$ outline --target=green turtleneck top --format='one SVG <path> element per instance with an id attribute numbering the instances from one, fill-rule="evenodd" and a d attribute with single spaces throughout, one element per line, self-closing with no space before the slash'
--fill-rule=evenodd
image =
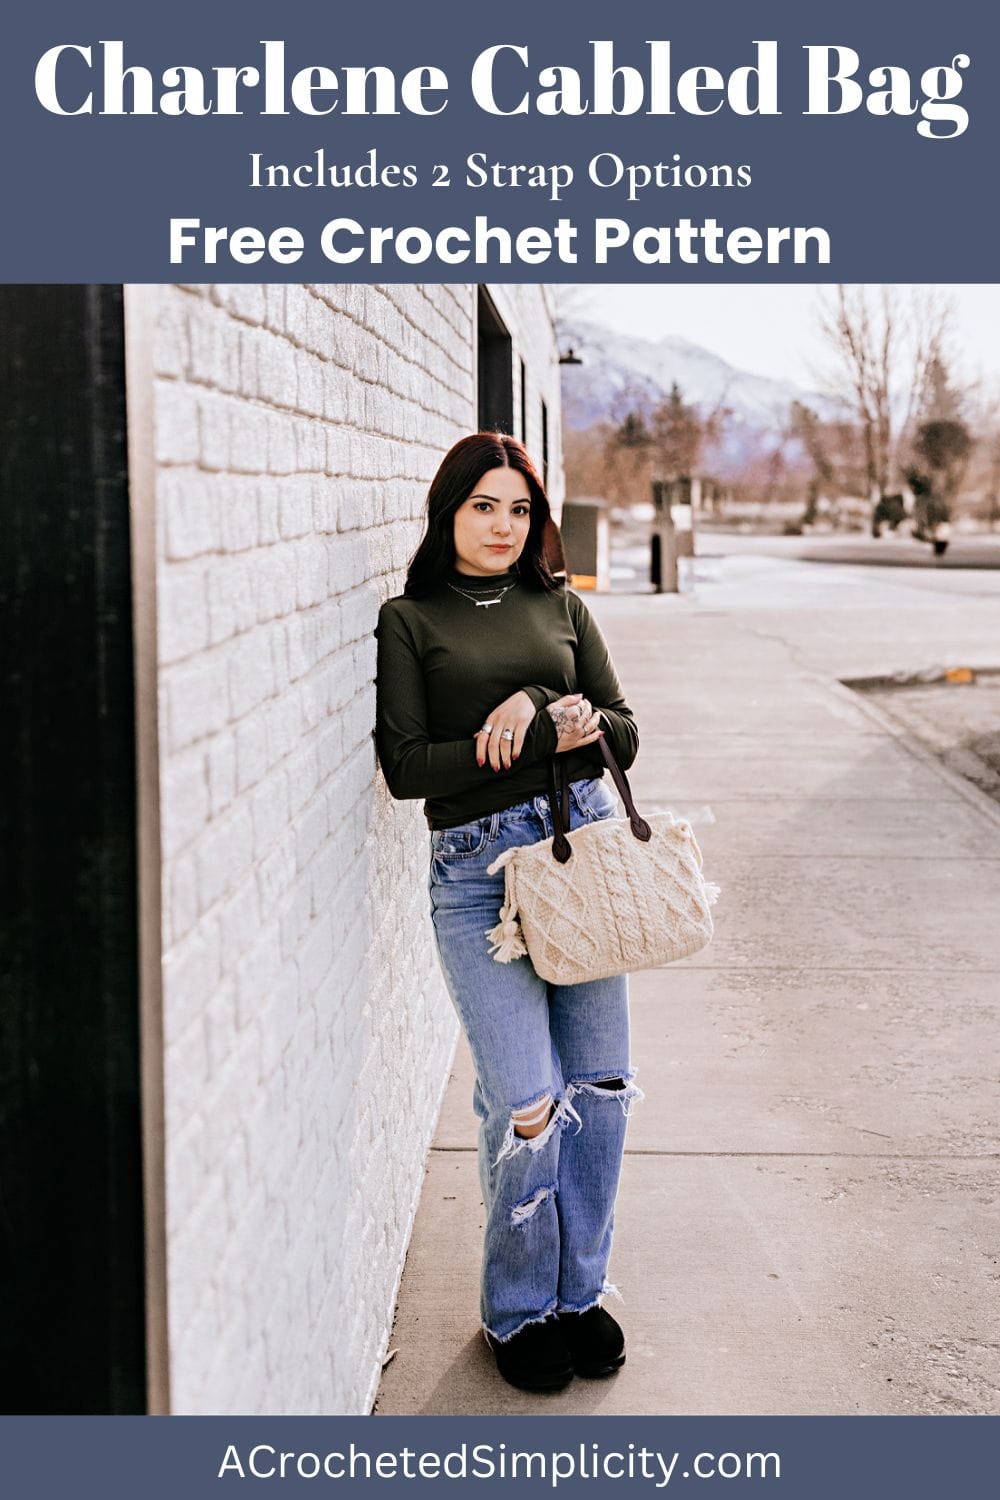
<path id="1" fill-rule="evenodd" d="M 454 572 L 427 598 L 395 597 L 381 608 L 377 630 L 377 744 L 380 763 L 391 794 L 398 799 L 425 798 L 425 814 L 432 828 L 453 827 L 548 792 L 548 764 L 556 745 L 556 729 L 545 707 L 568 693 L 581 692 L 600 712 L 607 741 L 620 765 L 627 769 L 636 757 L 637 732 L 601 632 L 581 598 L 565 588 L 551 594 L 529 588 L 512 572 L 485 581 Z M 490 712 L 518 689 L 523 689 L 537 708 L 518 761 L 507 771 L 477 766 L 474 737 Z M 605 766 L 597 744 L 565 753 L 570 781 L 600 776 Z M 510 583 L 515 583 L 499 603 L 484 608 L 466 595 L 494 598 Z"/>

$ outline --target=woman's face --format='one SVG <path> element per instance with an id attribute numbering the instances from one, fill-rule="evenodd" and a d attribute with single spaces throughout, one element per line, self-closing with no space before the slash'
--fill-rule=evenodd
<path id="1" fill-rule="evenodd" d="M 530 491 L 525 477 L 514 468 L 498 467 L 484 474 L 472 492 L 454 514 L 455 569 L 470 576 L 486 577 L 511 569 L 521 554 L 528 538 L 530 521 Z"/>

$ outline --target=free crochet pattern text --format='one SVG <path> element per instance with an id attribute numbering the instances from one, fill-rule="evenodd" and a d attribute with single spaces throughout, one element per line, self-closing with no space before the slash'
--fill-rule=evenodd
<path id="1" fill-rule="evenodd" d="M 452 224 L 434 233 L 421 226 L 365 226 L 353 218 L 332 218 L 321 230 L 320 247 L 325 259 L 337 265 L 404 266 L 473 264 L 477 266 L 537 265 L 552 261 L 568 265 L 577 265 L 579 229 L 570 219 L 561 216 L 551 228 L 530 225 L 515 233 L 480 214 L 469 227 Z M 756 263 L 829 264 L 831 236 L 821 227 L 768 226 L 762 229 L 742 225 L 728 230 L 713 217 L 698 223 L 683 216 L 674 223 L 634 227 L 621 218 L 598 218 L 593 221 L 591 254 L 596 265 L 605 265 L 626 254 L 645 267 L 672 262 L 745 265 Z M 172 218 L 169 227 L 170 265 L 233 263 L 252 266 L 266 260 L 283 265 L 295 264 L 305 252 L 305 239 L 300 229 L 284 225 L 267 233 L 254 226 L 229 227 L 204 225 L 197 218 Z"/>

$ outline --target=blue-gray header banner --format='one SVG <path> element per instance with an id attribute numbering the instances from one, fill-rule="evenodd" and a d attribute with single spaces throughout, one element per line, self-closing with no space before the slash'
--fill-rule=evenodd
<path id="1" fill-rule="evenodd" d="M 562 1496 L 583 1497 L 742 1494 L 791 1500 L 880 1500 L 892 1495 L 928 1500 L 952 1495 L 971 1500 L 995 1496 L 999 1418 L 789 1418 L 704 1417 L 648 1418 L 388 1418 L 372 1421 L 344 1418 L 6 1418 L 0 1425 L 4 1446 L 4 1490 L 13 1497 L 68 1497 L 96 1493 L 108 1500 L 171 1500 L 232 1495 L 302 1493 L 335 1497 L 356 1486 L 383 1495 L 427 1494 L 460 1496 L 505 1490 L 528 1500 Z"/>
<path id="2" fill-rule="evenodd" d="M 0 62 L 6 208 L 0 280 L 9 281 L 670 281 L 995 281 L 996 159 L 1000 105 L 997 8 L 975 0 L 926 7 L 856 0 L 821 5 L 792 0 L 544 4 L 512 0 L 499 7 L 440 0 L 411 6 L 294 0 L 176 0 L 161 6 L 55 0 L 10 15 Z"/>

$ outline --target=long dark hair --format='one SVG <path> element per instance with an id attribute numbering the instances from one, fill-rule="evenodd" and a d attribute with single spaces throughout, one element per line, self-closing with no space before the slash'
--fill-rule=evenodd
<path id="1" fill-rule="evenodd" d="M 531 501 L 528 539 L 515 566 L 523 582 L 534 589 L 551 591 L 562 587 L 562 580 L 553 577 L 545 557 L 545 538 L 551 512 L 542 482 L 523 444 L 511 436 L 496 432 L 478 432 L 457 441 L 445 456 L 430 485 L 427 502 L 427 529 L 409 565 L 404 593 L 408 597 L 424 597 L 435 590 L 455 564 L 454 515 L 488 471 L 505 466 L 520 472 L 527 482 Z"/>

